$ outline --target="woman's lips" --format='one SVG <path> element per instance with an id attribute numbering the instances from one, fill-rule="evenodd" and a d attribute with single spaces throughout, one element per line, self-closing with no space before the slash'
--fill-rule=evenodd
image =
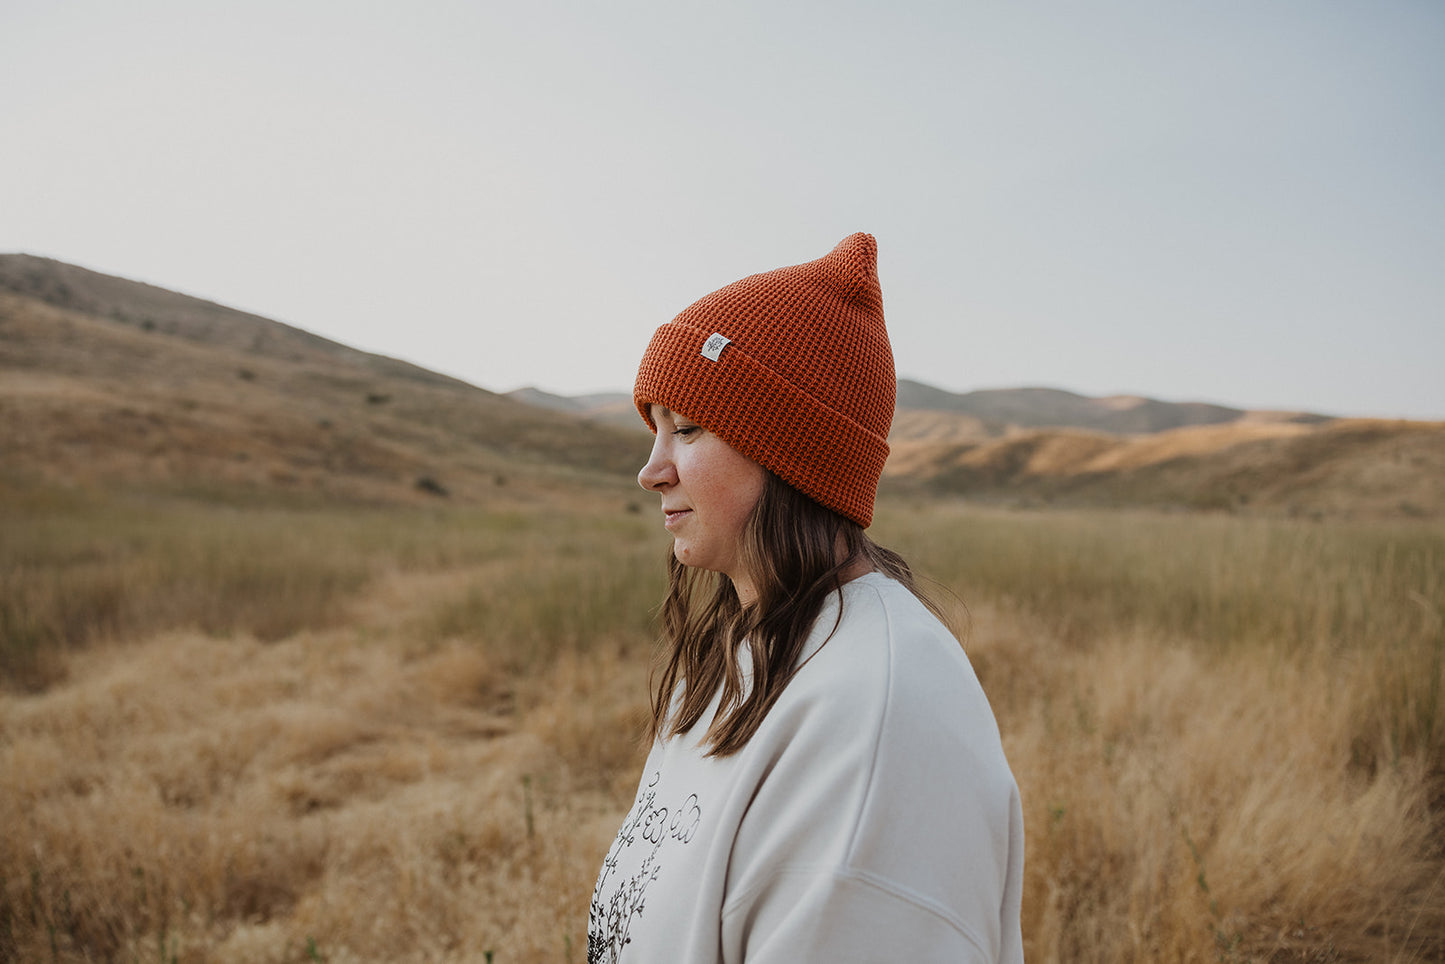
<path id="1" fill-rule="evenodd" d="M 665 520 L 665 526 L 670 529 L 677 523 L 690 515 L 692 510 L 688 509 L 681 509 L 679 510 L 664 510 Z"/>

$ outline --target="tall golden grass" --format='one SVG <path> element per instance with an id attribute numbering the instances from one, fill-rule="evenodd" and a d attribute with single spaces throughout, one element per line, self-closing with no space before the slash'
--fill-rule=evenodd
<path id="1" fill-rule="evenodd" d="M 1445 543 L 1439 528 L 1299 523 L 1215 516 L 1165 516 L 1127 513 L 1009 514 L 935 509 L 887 519 L 920 562 L 975 605 L 969 649 L 994 703 L 1027 809 L 1026 933 L 1031 960 L 1436 960 L 1445 954 L 1445 851 L 1441 820 L 1445 741 L 1440 695 L 1445 685 Z"/>
<path id="2" fill-rule="evenodd" d="M 0 503 L 0 660 L 8 679 L 0 711 L 0 958 L 45 961 L 584 960 L 586 898 L 636 780 L 651 626 L 667 543 L 655 517 L 610 494 L 468 509 L 383 508 L 299 503 L 230 505 L 170 495 L 35 492 L 12 487 Z M 1008 513 L 901 500 L 882 506 L 875 534 L 914 561 L 953 613 L 997 714 L 1027 808 L 1025 945 L 1031 961 L 1424 961 L 1445 957 L 1445 728 L 1440 699 L 1445 683 L 1445 528 L 1129 513 Z"/>

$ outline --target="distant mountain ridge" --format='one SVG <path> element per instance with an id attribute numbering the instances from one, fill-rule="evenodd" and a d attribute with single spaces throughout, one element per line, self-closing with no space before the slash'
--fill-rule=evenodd
<path id="1" fill-rule="evenodd" d="M 534 387 L 525 387 L 506 393 L 507 397 L 523 403 L 596 421 L 601 421 L 629 428 L 647 430 L 634 407 L 631 394 L 620 392 L 607 392 L 568 396 L 550 393 Z"/>
<path id="2" fill-rule="evenodd" d="M 1147 434 L 1189 426 L 1225 424 L 1242 421 L 1259 421 L 1316 424 L 1331 420 L 1329 416 L 1300 412 L 1260 412 L 1201 402 L 1169 402 L 1138 396 L 1089 397 L 1057 389 L 1035 387 L 977 390 L 958 395 L 914 381 L 903 379 L 898 386 L 898 409 L 952 412 L 970 416 L 986 424 L 1032 428 L 1075 428 L 1119 434 Z"/>
<path id="3" fill-rule="evenodd" d="M 1304 412 L 1254 411 L 1201 402 L 1169 402 L 1137 396 L 1090 397 L 1058 389 L 1031 387 L 954 393 L 909 379 L 898 380 L 895 423 L 890 437 L 898 441 L 925 438 L 996 438 L 1020 429 L 1069 428 L 1120 435 L 1149 434 L 1190 426 L 1219 425 L 1241 422 L 1259 423 L 1324 424 L 1334 417 Z M 621 392 L 563 396 L 528 387 L 507 393 L 509 397 L 536 406 L 586 417 L 621 422 L 638 422 L 629 395 Z"/>

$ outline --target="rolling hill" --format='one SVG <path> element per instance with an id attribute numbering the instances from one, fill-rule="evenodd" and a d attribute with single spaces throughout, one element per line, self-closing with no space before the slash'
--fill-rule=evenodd
<path id="1" fill-rule="evenodd" d="M 29 255 L 0 255 L 0 481 L 73 485 L 156 484 L 189 491 L 250 491 L 391 502 L 511 500 L 582 488 L 629 493 L 649 440 L 625 393 L 566 398 L 529 389 L 503 396 L 398 360 L 360 351 L 291 326 L 168 290 Z M 1216 405 L 1124 397 L 1095 399 L 1050 389 L 1027 388 L 955 394 L 903 380 L 883 491 L 907 496 L 957 496 L 1010 505 L 1144 506 L 1300 515 L 1445 519 L 1445 423 L 1344 419 L 1306 413 L 1253 412 Z"/>
<path id="2" fill-rule="evenodd" d="M 167 290 L 27 255 L 0 255 L 0 462 L 6 475 L 73 484 L 158 483 L 186 487 L 215 485 L 377 500 L 485 499 L 583 480 L 611 485 L 629 483 L 647 447 L 636 433 L 596 424 L 579 433 L 577 418 L 539 409 L 397 360 L 359 351 L 290 326 Z"/>
<path id="3" fill-rule="evenodd" d="M 1317 425 L 1252 423 L 1180 428 L 1147 435 L 1119 436 L 1076 430 L 1028 430 L 980 442 L 914 440 L 895 443 L 885 474 L 885 491 L 964 495 L 976 500 L 1015 506 L 1146 506 L 1165 509 L 1222 510 L 1320 518 L 1445 518 L 1445 423 L 1344 419 Z"/>

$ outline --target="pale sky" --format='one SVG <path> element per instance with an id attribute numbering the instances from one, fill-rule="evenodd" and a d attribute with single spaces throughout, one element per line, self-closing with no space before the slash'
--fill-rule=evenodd
<path id="1" fill-rule="evenodd" d="M 561 394 L 628 389 L 650 332 L 703 294 L 747 274 L 818 258 L 853 230 L 877 236 L 885 307 L 899 374 L 954 391 L 1027 385 L 1343 414 L 1445 418 L 1445 5 L 1434 0 L 1134 2 L 603 2 L 440 2 L 0 0 L 0 251 L 43 255 L 205 297 L 503 391 L 531 384 Z"/>

